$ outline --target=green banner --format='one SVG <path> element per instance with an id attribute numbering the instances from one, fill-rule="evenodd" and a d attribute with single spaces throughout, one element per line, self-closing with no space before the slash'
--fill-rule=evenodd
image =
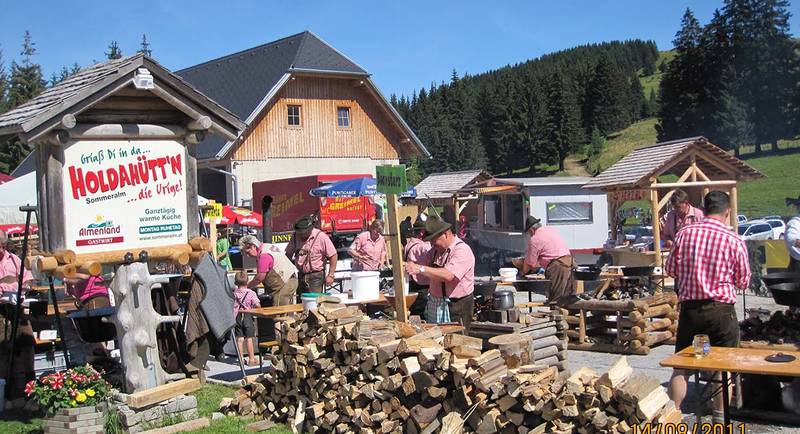
<path id="1" fill-rule="evenodd" d="M 402 165 L 392 165 L 378 166 L 376 167 L 377 191 L 386 194 L 400 194 L 405 193 L 408 189 L 406 174 L 406 166 L 401 164 Z"/>

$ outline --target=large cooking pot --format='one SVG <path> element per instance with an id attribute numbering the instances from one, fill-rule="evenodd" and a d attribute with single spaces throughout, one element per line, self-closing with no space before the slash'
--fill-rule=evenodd
<path id="1" fill-rule="evenodd" d="M 769 273 L 762 275 L 762 279 L 764 283 L 768 287 L 772 285 L 784 283 L 795 283 L 800 282 L 800 273 L 794 272 L 777 272 L 773 273 Z"/>
<path id="2" fill-rule="evenodd" d="M 513 291 L 504 290 L 494 292 L 493 301 L 493 308 L 497 310 L 503 310 L 510 309 L 514 307 L 514 295 Z"/>
<path id="3" fill-rule="evenodd" d="M 89 310 L 80 310 L 69 314 L 68 317 L 71 318 L 80 337 L 84 342 L 91 343 L 97 343 L 109 341 L 116 337 L 116 329 L 113 323 L 104 321 L 103 318 L 109 318 L 117 310 L 113 307 L 107 307 Z"/>
<path id="4" fill-rule="evenodd" d="M 648 276 L 652 274 L 654 270 L 654 266 L 647 266 L 627 267 L 627 266 L 622 268 L 623 275 L 628 277 L 639 276 Z"/>
<path id="5" fill-rule="evenodd" d="M 768 288 L 772 294 L 773 298 L 777 304 L 795 307 L 800 305 L 800 283 L 792 282 L 780 283 L 768 286 Z"/>
<path id="6" fill-rule="evenodd" d="M 495 291 L 498 282 L 490 281 L 474 281 L 474 292 L 475 296 L 481 295 L 487 298 L 491 298 Z"/>
<path id="7" fill-rule="evenodd" d="M 573 277 L 577 280 L 586 281 L 590 281 L 597 280 L 602 272 L 601 268 L 594 265 L 581 265 L 576 268 L 573 272 Z"/>

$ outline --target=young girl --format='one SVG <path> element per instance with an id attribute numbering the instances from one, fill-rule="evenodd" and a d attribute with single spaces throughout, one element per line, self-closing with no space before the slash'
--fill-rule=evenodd
<path id="1" fill-rule="evenodd" d="M 249 357 L 247 365 L 252 366 L 257 366 L 257 362 L 254 355 L 254 348 L 253 339 L 255 333 L 252 316 L 239 312 L 243 310 L 260 307 L 260 302 L 255 292 L 247 287 L 248 279 L 247 273 L 241 270 L 235 274 L 234 282 L 236 286 L 234 293 L 235 299 L 233 313 L 236 320 L 236 327 L 237 343 L 239 354 L 243 354 L 243 343 L 246 338 Z"/>

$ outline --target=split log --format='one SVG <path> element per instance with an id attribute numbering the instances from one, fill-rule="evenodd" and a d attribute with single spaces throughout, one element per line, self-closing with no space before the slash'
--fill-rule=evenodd
<path id="1" fill-rule="evenodd" d="M 626 382 L 633 372 L 633 370 L 628 363 L 627 357 L 622 356 L 612 365 L 610 369 L 599 378 L 596 384 L 598 385 L 606 386 L 612 390 L 616 389 Z"/>
<path id="2" fill-rule="evenodd" d="M 512 368 L 529 363 L 531 359 L 531 349 L 532 339 L 525 335 L 518 334 L 517 333 L 504 335 L 496 336 L 489 339 L 489 343 L 496 346 L 505 362 L 508 367 Z"/>
<path id="3" fill-rule="evenodd" d="M 443 347 L 446 349 L 450 349 L 454 347 L 467 347 L 472 348 L 479 351 L 483 349 L 483 340 L 481 339 L 465 335 L 457 334 L 453 334 L 444 335 Z"/>

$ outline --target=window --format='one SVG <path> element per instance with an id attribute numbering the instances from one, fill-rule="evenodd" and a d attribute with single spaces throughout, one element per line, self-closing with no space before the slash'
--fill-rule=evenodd
<path id="1" fill-rule="evenodd" d="M 350 128 L 350 111 L 349 107 L 337 107 L 337 126 L 340 128 Z"/>
<path id="2" fill-rule="evenodd" d="M 524 226 L 523 199 L 521 195 L 503 195 L 504 201 L 504 213 L 503 228 L 507 230 L 518 232 L 523 232 Z"/>
<path id="3" fill-rule="evenodd" d="M 580 202 L 550 203 L 546 203 L 547 215 L 547 224 L 583 224 L 581 223 L 589 224 L 593 222 L 593 210 L 591 202 Z"/>
<path id="4" fill-rule="evenodd" d="M 297 105 L 288 105 L 287 108 L 288 122 L 288 126 L 297 126 L 297 127 L 301 126 L 301 106 Z"/>
<path id="5" fill-rule="evenodd" d="M 484 196 L 484 224 L 486 227 L 499 228 L 501 224 L 502 214 L 500 196 Z"/>

